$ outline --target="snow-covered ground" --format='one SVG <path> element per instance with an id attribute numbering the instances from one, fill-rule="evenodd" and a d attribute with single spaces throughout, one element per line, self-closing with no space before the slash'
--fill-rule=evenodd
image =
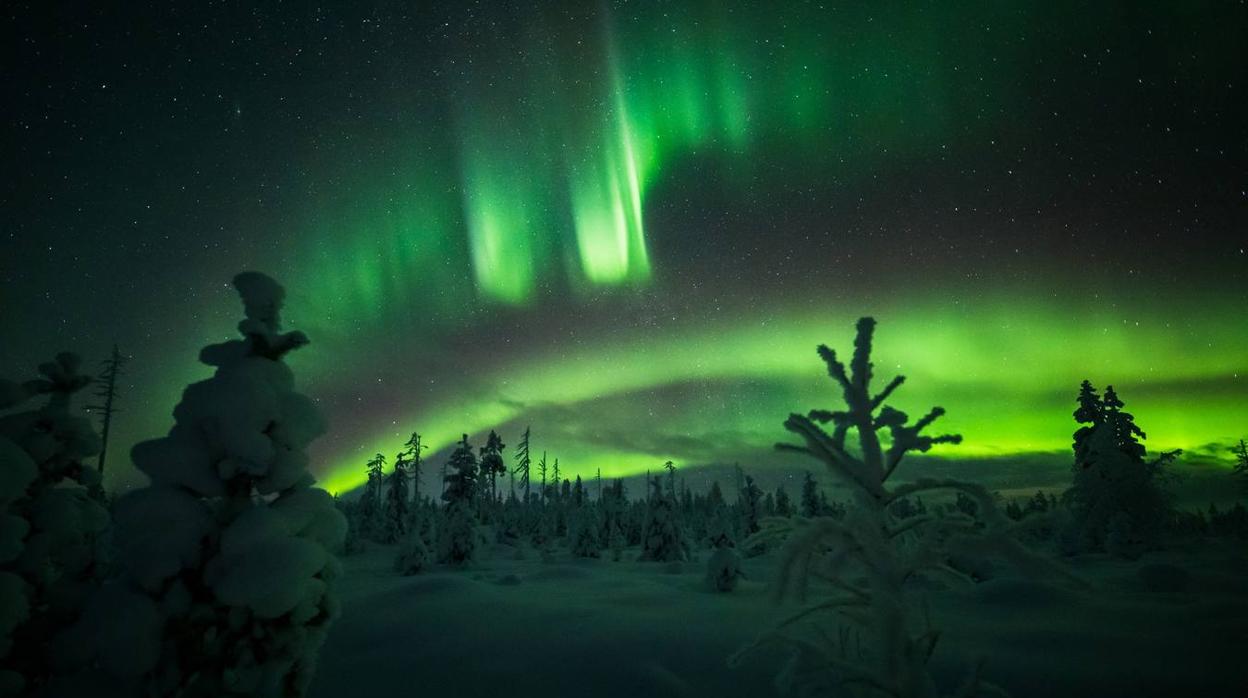
<path id="1" fill-rule="evenodd" d="M 729 669 L 725 659 L 784 613 L 771 602 L 767 585 L 775 554 L 745 561 L 748 578 L 731 594 L 705 591 L 702 562 L 672 564 L 625 561 L 571 559 L 565 553 L 545 563 L 535 551 L 496 546 L 470 569 L 399 577 L 391 569 L 395 548 L 376 546 L 346 560 L 346 576 L 341 583 L 344 610 L 323 651 L 311 697 L 376 696 L 630 696 L 774 696 L 773 679 L 783 657 L 778 651 L 758 654 L 742 667 Z M 1070 591 L 1006 576 L 965 589 L 928 592 L 933 620 L 944 632 L 933 663 L 942 685 L 953 687 L 974 657 L 985 658 L 983 676 L 1009 689 L 1014 696 L 1182 697 L 1248 695 L 1248 558 L 1243 544 L 1217 540 L 1192 551 L 1149 554 L 1135 563 L 1090 556 L 1072 562 L 1072 567 L 1092 582 L 1090 591 Z M 1159 563 L 1184 567 L 1191 575 L 1185 592 L 1149 591 L 1138 570 Z"/>

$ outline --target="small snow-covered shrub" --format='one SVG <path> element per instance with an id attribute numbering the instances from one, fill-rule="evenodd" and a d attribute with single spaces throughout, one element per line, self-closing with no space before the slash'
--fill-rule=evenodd
<path id="1" fill-rule="evenodd" d="M 342 547 L 347 524 L 328 493 L 313 487 L 305 449 L 326 427 L 311 400 L 295 390 L 293 375 L 281 358 L 308 343 L 302 332 L 281 333 L 280 312 L 285 290 L 269 277 L 249 271 L 233 279 L 246 309 L 238 328 L 244 338 L 206 347 L 199 360 L 217 369 L 212 377 L 187 387 L 174 411 L 175 423 L 167 436 L 138 444 L 131 453 L 135 464 L 153 483 L 123 496 L 116 502 L 117 542 L 126 575 L 96 597 L 76 630 L 80 646 L 94 639 L 94 649 L 78 661 L 92 661 L 145 695 L 302 697 L 310 682 L 319 648 L 339 608 L 332 590 L 340 569 L 333 553 Z"/>
<path id="2" fill-rule="evenodd" d="M 80 360 L 75 354 L 63 353 L 38 368 L 43 377 L 21 383 L 0 381 L 0 409 L 12 409 L 38 396 L 48 396 L 47 404 L 25 411 L 15 411 L 0 417 L 0 684 L 15 692 L 36 692 L 61 667 L 58 658 L 49 649 L 66 628 L 77 621 L 88 597 L 99 586 L 106 571 L 106 533 L 109 526 L 108 513 L 91 493 L 99 487 L 98 471 L 82 462 L 99 451 L 100 441 L 87 419 L 71 412 L 72 397 L 92 380 L 79 372 Z"/>
<path id="3" fill-rule="evenodd" d="M 741 557 L 733 545 L 729 544 L 717 545 L 707 562 L 705 580 L 708 587 L 712 590 L 722 592 L 732 591 L 736 587 L 738 579 L 745 576 L 741 566 Z"/>
<path id="4" fill-rule="evenodd" d="M 395 560 L 395 569 L 401 576 L 409 576 L 422 573 L 427 570 L 431 562 L 431 557 L 427 547 L 418 532 L 412 530 L 402 542 Z"/>

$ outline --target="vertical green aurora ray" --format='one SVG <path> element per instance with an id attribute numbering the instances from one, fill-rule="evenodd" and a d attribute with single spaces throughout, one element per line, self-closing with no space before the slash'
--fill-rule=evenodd
<path id="1" fill-rule="evenodd" d="M 538 272 L 538 237 L 545 222 L 541 216 L 540 199 L 522 169 L 509 169 L 505 173 L 497 163 L 487 164 L 488 159 L 479 152 L 465 153 L 463 206 L 476 287 L 480 294 L 491 299 L 517 305 L 525 303 L 533 296 Z"/>
<path id="2" fill-rule="evenodd" d="M 477 293 L 486 300 L 522 306 L 532 299 L 540 278 L 554 271 L 553 257 L 560 237 L 552 212 L 556 175 L 551 165 L 557 146 L 550 114 L 561 100 L 550 100 L 549 52 L 542 50 L 542 39 L 535 29 L 521 22 L 517 33 L 496 29 L 482 45 L 473 46 L 473 54 L 455 58 L 463 67 L 453 95 L 462 187 L 462 203 Z M 533 59 L 515 49 L 522 45 L 532 51 Z"/>
<path id="3" fill-rule="evenodd" d="M 886 152 L 891 157 L 932 147 L 950 134 L 956 116 L 982 115 L 989 101 L 1006 99 L 1016 90 L 1002 75 L 981 79 L 976 92 L 953 93 L 960 65 L 946 53 L 939 27 L 967 20 L 954 8 L 937 15 L 895 8 L 875 11 L 798 7 L 780 14 L 744 5 L 690 3 L 550 21 L 534 10 L 517 19 L 515 31 L 495 27 L 485 40 L 454 60 L 460 83 L 452 89 L 463 220 L 478 297 L 515 306 L 530 302 L 540 279 L 555 270 L 557 257 L 573 258 L 572 281 L 599 287 L 644 284 L 652 275 L 643 203 L 670 163 L 693 154 L 712 155 L 735 167 L 749 167 L 763 149 L 779 145 L 817 160 L 853 161 L 851 169 L 867 169 Z M 567 31 L 535 32 L 532 26 L 583 24 L 575 34 L 593 40 L 559 43 L 551 39 Z M 961 59 L 1006 62 L 989 47 L 960 47 Z M 1022 12 L 1003 12 L 992 18 L 1003 32 L 1026 21 Z M 367 272 L 361 271 L 355 285 L 367 291 Z"/>
<path id="4" fill-rule="evenodd" d="M 581 270 L 587 280 L 595 284 L 613 284 L 645 281 L 651 272 L 646 247 L 642 206 L 644 184 L 640 167 L 635 134 L 616 60 L 609 55 L 608 66 L 611 88 L 610 111 L 603 115 L 601 133 L 590 139 L 591 145 L 581 163 L 569 176 L 570 197 Z"/>
<path id="5" fill-rule="evenodd" d="M 355 350 L 361 335 L 387 328 L 419 337 L 442 333 L 464 321 L 459 312 L 475 298 L 469 265 L 447 263 L 468 257 L 457 193 L 440 182 L 441 171 L 449 166 L 429 143 L 407 138 L 380 144 L 379 166 L 367 173 L 352 172 L 339 178 L 327 192 L 312 191 L 289 258 L 280 258 L 269 263 L 290 290 L 287 313 L 326 350 L 305 353 L 306 370 L 335 372 L 333 354 Z"/>

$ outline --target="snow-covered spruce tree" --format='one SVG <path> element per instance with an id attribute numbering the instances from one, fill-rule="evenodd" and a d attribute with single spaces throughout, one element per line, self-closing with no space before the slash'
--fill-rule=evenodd
<path id="1" fill-rule="evenodd" d="M 499 509 L 498 521 L 495 526 L 496 542 L 512 545 L 518 544 L 526 530 L 524 526 L 525 509 L 516 495 L 515 489 L 511 489 Z"/>
<path id="2" fill-rule="evenodd" d="M 0 418 L 0 696 L 39 692 L 58 663 L 48 650 L 53 638 L 79 618 L 87 596 L 100 584 L 106 568 L 105 536 L 109 521 L 107 512 L 90 492 L 99 487 L 98 469 L 83 462 L 100 451 L 101 442 L 87 419 L 71 412 L 71 398 L 92 380 L 79 372 L 80 360 L 75 354 L 63 353 L 38 368 L 43 377 L 19 383 L 0 380 L 0 410 L 10 410 L 37 396 L 48 396 L 47 403 L 27 411 L 12 412 Z"/>
<path id="3" fill-rule="evenodd" d="M 393 543 L 403 540 L 406 536 L 410 520 L 408 482 L 409 478 L 407 452 L 400 452 L 395 458 L 392 471 L 386 480 L 383 523 L 379 532 L 379 540 L 384 543 Z"/>
<path id="4" fill-rule="evenodd" d="M 585 487 L 580 475 L 577 475 L 572 488 L 571 501 L 572 507 L 581 507 L 587 502 L 587 495 Z"/>
<path id="5" fill-rule="evenodd" d="M 474 502 L 478 483 L 477 461 L 465 433 L 447 463 L 448 472 L 442 497 L 446 504 L 443 524 L 439 530 L 438 562 L 460 565 L 470 562 L 477 546 L 477 521 Z"/>
<path id="6" fill-rule="evenodd" d="M 775 494 L 775 515 L 782 517 L 791 517 L 794 513 L 794 511 L 791 499 L 782 485 L 777 487 Z"/>
<path id="7" fill-rule="evenodd" d="M 751 647 L 770 641 L 789 642 L 795 649 L 794 664 L 784 673 L 793 692 L 840 691 L 853 695 L 928 698 L 940 695 L 926 666 L 940 633 L 927 626 L 905 581 L 918 574 L 937 574 L 967 581 L 946 563 L 952 553 L 1002 554 L 1036 573 L 1061 569 L 1028 551 L 1007 535 L 1012 525 L 996 509 L 993 496 L 979 485 L 953 480 L 921 479 L 909 484 L 892 485 L 888 482 L 907 452 L 928 450 L 933 444 L 961 442 L 957 435 L 925 436 L 921 432 L 944 412 L 938 407 L 910 425 L 906 414 L 883 404 L 904 379 L 896 376 L 879 394 L 871 393 L 872 366 L 870 358 L 875 320 L 865 317 L 858 321 L 855 348 L 848 369 L 826 345 L 817 349 L 842 393 L 844 411 L 814 410 L 807 415 L 791 414 L 784 427 L 802 438 L 804 445 L 779 444 L 777 448 L 804 453 L 820 461 L 853 492 L 854 502 L 842 521 L 825 515 L 813 518 L 769 519 L 749 543 L 785 540 L 774 588 L 778 598 L 806 599 L 812 580 L 826 580 L 828 596 L 785 620 Z M 964 492 L 979 502 L 979 520 L 941 510 L 899 521 L 887 512 L 893 501 L 931 491 Z M 865 636 L 861 661 L 849 661 L 825 625 L 834 618 L 862 628 Z M 973 673 L 963 694 L 972 695 L 987 688 Z M 857 449 L 846 447 L 850 430 L 857 434 Z M 750 648 L 745 648 L 732 659 L 737 663 Z M 820 425 L 832 424 L 830 433 Z"/>
<path id="8" fill-rule="evenodd" d="M 605 488 L 599 503 L 602 525 L 600 532 L 600 540 L 610 549 L 613 561 L 620 561 L 627 543 L 626 520 L 629 505 L 622 480 L 617 479 Z"/>
<path id="9" fill-rule="evenodd" d="M 524 490 L 523 502 L 526 507 L 530 505 L 531 495 L 531 486 L 530 475 L 531 465 L 530 448 L 531 428 L 527 426 L 520 443 L 515 452 L 516 464 L 512 471 L 513 475 L 519 474 L 520 478 L 520 487 Z"/>
<path id="10" fill-rule="evenodd" d="M 1078 398 L 1080 406 L 1074 413 L 1075 419 L 1084 424 L 1075 434 L 1075 457 L 1073 485 L 1064 495 L 1072 513 L 1071 530 L 1064 532 L 1070 549 L 1102 549 L 1119 556 L 1131 558 L 1156 545 L 1163 527 L 1171 517 L 1171 502 L 1163 484 L 1164 469 L 1179 452 L 1168 452 L 1151 461 L 1145 460 L 1144 433 L 1135 423 L 1133 415 L 1122 410 L 1123 404 L 1111 386 L 1107 386 L 1104 396 L 1098 403 L 1093 387 L 1085 379 Z"/>
<path id="11" fill-rule="evenodd" d="M 800 511 L 801 515 L 807 518 L 813 518 L 822 514 L 818 487 L 812 473 L 806 470 L 804 477 L 801 493 L 800 504 Z"/>
<path id="12" fill-rule="evenodd" d="M 347 522 L 348 526 L 344 537 L 344 541 L 340 553 L 345 556 L 361 553 L 365 548 L 365 542 L 360 533 L 360 519 L 358 515 L 358 502 L 348 501 L 343 499 L 337 495 L 334 495 L 334 502 L 337 509 Z"/>
<path id="13" fill-rule="evenodd" d="M 282 286 L 264 274 L 246 271 L 233 278 L 246 312 L 238 327 L 243 339 L 204 347 L 199 360 L 217 370 L 210 378 L 188 386 L 174 412 L 175 423 L 167 436 L 137 444 L 132 451 L 133 462 L 153 483 L 118 498 L 115 508 L 118 548 L 125 570 L 124 578 L 106 587 L 94 600 L 77 629 L 81 638 L 63 645 L 67 656 L 92 643 L 101 668 L 130 681 L 137 694 L 162 697 L 257 696 L 291 698 L 304 695 L 313 675 L 317 653 L 339 608 L 332 587 L 341 570 L 332 552 L 342 546 L 347 524 L 328 493 L 313 486 L 305 449 L 326 427 L 312 400 L 296 391 L 292 373 L 282 357 L 309 342 L 301 332 L 281 332 Z"/>
<path id="14" fill-rule="evenodd" d="M 384 526 L 385 477 L 384 470 L 386 459 L 383 454 L 377 453 L 367 464 L 367 480 L 356 509 L 357 521 L 351 522 L 358 530 L 361 537 L 374 541 L 380 539 Z"/>
<path id="15" fill-rule="evenodd" d="M 571 522 L 570 548 L 573 556 L 584 558 L 599 558 L 601 554 L 601 545 L 599 530 L 601 525 L 599 511 L 596 506 L 587 504 L 572 509 Z"/>
<path id="16" fill-rule="evenodd" d="M 427 445 L 422 443 L 422 438 L 420 434 L 413 431 L 405 445 L 405 455 L 408 463 L 409 479 L 412 483 L 411 496 L 413 518 L 418 515 L 422 498 L 420 489 L 423 467 L 423 459 L 422 452 L 428 449 Z"/>
<path id="17" fill-rule="evenodd" d="M 761 527 L 760 523 L 764 517 L 764 500 L 762 491 L 755 482 L 752 476 L 744 476 L 744 485 L 739 494 L 738 503 L 738 510 L 739 527 L 742 537 L 746 539 L 740 547 L 747 557 L 754 557 L 766 551 L 766 545 L 749 541 L 748 537 L 759 532 Z"/>
<path id="18" fill-rule="evenodd" d="M 732 526 L 727 513 L 726 507 L 720 506 L 708 521 L 708 539 L 713 551 L 707 562 L 705 578 L 706 585 L 710 590 L 722 592 L 732 591 L 736 586 L 739 578 L 744 576 L 741 566 L 741 559 L 736 547 L 732 532 Z"/>
<path id="19" fill-rule="evenodd" d="M 487 438 L 486 444 L 480 448 L 479 473 L 483 481 L 488 479 L 488 490 L 484 485 L 484 481 L 480 488 L 482 496 L 488 491 L 488 499 L 491 506 L 489 510 L 493 512 L 493 505 L 498 501 L 497 488 L 497 477 L 506 474 L 508 469 L 501 453 L 506 448 L 500 436 L 492 429 Z"/>
<path id="20" fill-rule="evenodd" d="M 752 535 L 760 530 L 760 521 L 763 515 L 763 494 L 761 490 L 756 484 L 752 476 L 744 476 L 745 483 L 740 493 L 739 500 L 741 524 L 744 535 Z"/>
<path id="21" fill-rule="evenodd" d="M 683 535 L 674 499 L 667 494 L 657 478 L 651 481 L 651 496 L 646 506 L 646 516 L 641 536 L 642 547 L 641 560 L 650 561 L 685 561 L 691 558 L 689 547 Z"/>

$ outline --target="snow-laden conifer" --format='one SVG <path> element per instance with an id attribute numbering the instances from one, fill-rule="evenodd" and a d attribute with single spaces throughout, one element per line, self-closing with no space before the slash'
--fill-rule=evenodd
<path id="1" fill-rule="evenodd" d="M 248 272 L 235 276 L 234 285 L 244 302 L 245 318 L 238 327 L 243 339 L 207 346 L 199 359 L 216 370 L 211 377 L 188 386 L 174 412 L 174 425 L 167 436 L 136 444 L 131 454 L 136 467 L 150 477 L 151 484 L 122 496 L 116 503 L 117 543 L 126 574 L 99 594 L 76 631 L 82 635 L 68 647 L 91 647 L 102 668 L 129 681 L 142 695 L 302 697 L 310 682 L 319 649 L 339 608 L 332 588 L 341 570 L 333 552 L 342 546 L 347 524 L 328 493 L 313 486 L 306 448 L 326 427 L 312 400 L 296 390 L 292 372 L 282 358 L 309 342 L 301 332 L 281 332 L 282 286 L 262 273 Z"/>

